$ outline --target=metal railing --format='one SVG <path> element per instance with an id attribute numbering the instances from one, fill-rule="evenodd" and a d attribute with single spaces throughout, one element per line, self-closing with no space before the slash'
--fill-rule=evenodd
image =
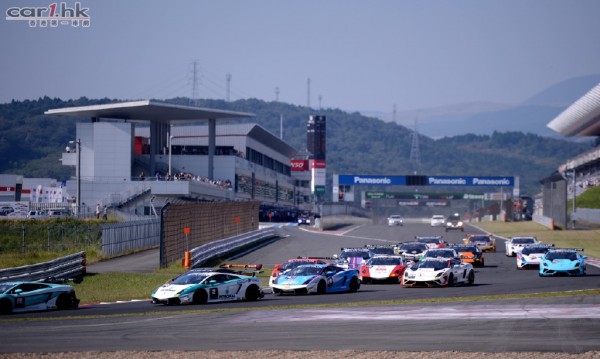
<path id="1" fill-rule="evenodd" d="M 129 251 L 159 246 L 160 242 L 160 235 L 161 225 L 160 218 L 152 218 L 143 220 L 119 223 L 110 223 L 102 226 L 102 241 L 101 248 L 103 253 L 108 255 L 113 256 L 125 253 Z"/>
<path id="2" fill-rule="evenodd" d="M 73 280 L 77 282 L 83 280 L 83 276 L 86 272 L 86 252 L 79 252 L 74 254 L 56 259 L 51 261 L 25 266 L 4 269 L 0 269 L 0 283 L 14 281 L 60 281 Z"/>
<path id="3" fill-rule="evenodd" d="M 259 230 L 228 238 L 208 243 L 190 250 L 191 254 L 191 267 L 193 268 L 198 267 L 211 260 L 235 251 L 247 246 L 272 238 L 278 237 L 276 236 L 274 228 L 265 228 Z"/>

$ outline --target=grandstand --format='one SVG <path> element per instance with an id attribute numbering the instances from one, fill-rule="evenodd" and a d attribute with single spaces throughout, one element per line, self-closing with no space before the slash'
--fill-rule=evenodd
<path id="1" fill-rule="evenodd" d="M 575 221 L 581 221 L 600 224 L 600 209 L 575 208 L 576 197 L 589 188 L 600 184 L 600 145 L 569 160 L 558 166 L 556 173 L 541 181 L 543 185 L 542 216 L 551 219 L 561 228 L 567 228 L 569 224 L 567 202 L 569 198 L 573 199 L 574 206 L 571 217 L 571 225 L 575 227 Z M 596 137 L 596 145 L 600 136 L 600 83 L 551 121 L 547 126 L 562 135 L 569 137 Z"/>
<path id="2" fill-rule="evenodd" d="M 97 206 L 118 208 L 130 215 L 150 215 L 172 199 L 211 200 L 256 200 L 265 205 L 311 210 L 310 187 L 292 176 L 291 161 L 298 151 L 257 124 L 223 124 L 224 120 L 251 118 L 253 114 L 170 104 L 162 102 L 145 100 L 140 101 L 48 110 L 45 115 L 71 116 L 76 120 L 76 136 L 79 146 L 62 154 L 63 165 L 78 166 L 80 175 L 67 182 L 67 190 L 72 196 L 76 187 L 81 194 L 79 213 L 89 213 Z"/>

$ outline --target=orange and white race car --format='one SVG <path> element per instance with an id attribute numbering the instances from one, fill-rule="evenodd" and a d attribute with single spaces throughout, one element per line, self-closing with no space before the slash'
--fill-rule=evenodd
<path id="1" fill-rule="evenodd" d="M 399 283 L 406 268 L 406 264 L 401 256 L 393 255 L 375 255 L 362 264 L 359 271 L 359 278 L 361 282 L 367 284 L 376 281 Z"/>

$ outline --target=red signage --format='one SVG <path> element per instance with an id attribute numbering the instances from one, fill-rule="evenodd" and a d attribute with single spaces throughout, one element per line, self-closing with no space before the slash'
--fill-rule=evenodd
<path id="1" fill-rule="evenodd" d="M 291 171 L 308 171 L 309 167 L 308 166 L 308 160 L 291 160 Z"/>
<path id="2" fill-rule="evenodd" d="M 310 160 L 311 164 L 311 168 L 315 169 L 322 169 L 326 168 L 326 161 L 324 160 Z"/>

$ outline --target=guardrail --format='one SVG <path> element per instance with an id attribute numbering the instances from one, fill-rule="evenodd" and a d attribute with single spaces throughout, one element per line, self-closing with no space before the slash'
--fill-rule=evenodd
<path id="1" fill-rule="evenodd" d="M 276 236 L 274 228 L 266 228 L 251 232 L 250 232 L 237 236 L 216 241 L 191 249 L 191 268 L 195 268 L 200 266 L 210 260 L 234 251 L 249 245 L 272 238 L 278 237 Z"/>
<path id="2" fill-rule="evenodd" d="M 73 280 L 77 282 L 83 281 L 83 276 L 86 271 L 86 252 L 80 252 L 74 254 L 56 259 L 46 262 L 25 266 L 4 269 L 0 269 L 0 283 L 12 281 L 44 281 L 50 279 L 54 281 L 60 281 Z"/>

